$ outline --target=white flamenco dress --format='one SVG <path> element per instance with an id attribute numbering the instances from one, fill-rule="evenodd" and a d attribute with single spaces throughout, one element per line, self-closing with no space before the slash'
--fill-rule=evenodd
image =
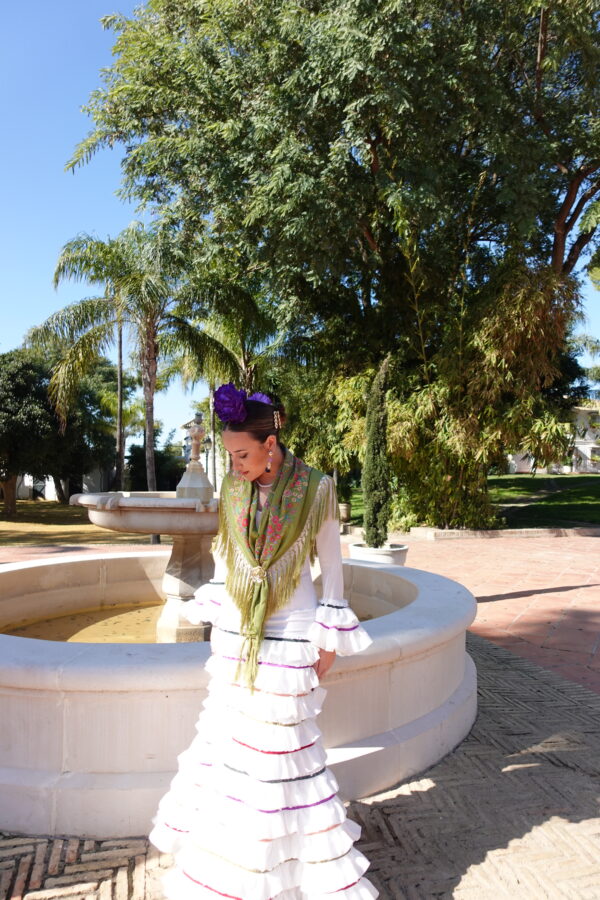
<path id="1" fill-rule="evenodd" d="M 379 893 L 363 875 L 370 863 L 353 845 L 360 835 L 360 827 L 346 818 L 345 807 L 337 795 L 337 782 L 329 769 L 316 720 L 326 694 L 313 668 L 320 648 L 346 655 L 361 651 L 372 642 L 343 598 L 343 583 L 338 522 L 327 520 L 317 536 L 317 549 L 322 573 L 323 597 L 318 604 L 307 559 L 298 588 L 287 607 L 267 620 L 259 655 L 259 670 L 253 694 L 236 675 L 242 642 L 239 611 L 225 590 L 223 566 L 217 559 L 214 579 L 198 591 L 187 615 L 191 622 L 212 621 L 209 691 L 197 724 L 197 734 L 189 748 L 178 757 L 179 768 L 167 794 L 162 798 L 150 837 L 156 848 L 175 855 L 175 865 L 167 874 L 162 887 L 169 900 L 369 900 Z"/>

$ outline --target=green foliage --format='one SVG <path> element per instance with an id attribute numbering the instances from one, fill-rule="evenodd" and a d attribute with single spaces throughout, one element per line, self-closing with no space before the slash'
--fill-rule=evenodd
<path id="1" fill-rule="evenodd" d="M 372 384 L 367 405 L 366 420 L 366 447 L 362 475 L 362 485 L 365 509 L 364 516 L 364 531 L 366 544 L 370 547 L 380 547 L 385 543 L 390 512 L 391 486 L 391 474 L 387 454 L 387 429 L 386 384 L 389 361 L 385 359 Z"/>
<path id="2" fill-rule="evenodd" d="M 389 401 L 389 440 L 395 468 L 402 485 L 402 496 L 396 515 L 413 514 L 421 523 L 448 528 L 488 528 L 496 523 L 487 492 L 487 473 L 505 451 L 518 450 L 529 453 L 541 465 L 561 457 L 569 448 L 571 437 L 561 411 L 543 391 L 556 380 L 563 339 L 576 309 L 575 285 L 559 281 L 549 269 L 534 273 L 523 265 L 514 282 L 503 287 L 490 283 L 476 308 L 447 318 L 447 330 L 438 352 L 415 372 L 407 385 L 403 370 L 395 369 L 396 395 Z"/>
<path id="3" fill-rule="evenodd" d="M 488 0 L 467 4 L 444 0 L 342 0 L 289 2 L 226 0 L 152 0 L 131 17 L 113 16 L 104 21 L 116 34 L 114 62 L 88 104 L 94 130 L 73 155 L 72 167 L 87 161 L 101 146 L 125 145 L 123 193 L 154 209 L 178 231 L 185 254 L 202 242 L 217 261 L 234 256 L 250 279 L 255 279 L 301 364 L 289 376 L 273 371 L 274 386 L 297 385 L 301 397 L 291 409 L 291 443 L 322 468 L 350 466 L 365 447 L 359 424 L 365 411 L 342 427 L 341 380 L 372 373 L 390 355 L 390 447 L 408 515 L 449 527 L 493 523 L 484 474 L 500 450 L 527 444 L 540 460 L 562 447 L 557 378 L 576 304 L 577 286 L 570 277 L 597 241 L 597 206 L 600 195 L 600 79 L 600 38 L 595 5 L 585 0 L 539 7 L 526 0 Z M 320 387 L 308 364 L 320 360 L 327 367 Z"/>
<path id="4" fill-rule="evenodd" d="M 176 230 L 163 223 L 156 223 L 150 228 L 134 222 L 116 238 L 102 241 L 84 233 L 65 245 L 58 260 L 55 276 L 56 283 L 65 278 L 83 279 L 103 287 L 103 296 L 79 301 L 54 314 L 40 326 L 29 331 L 28 342 L 34 346 L 61 352 L 61 356 L 54 369 L 50 386 L 51 395 L 60 416 L 65 419 L 70 409 L 82 378 L 88 373 L 102 352 L 114 342 L 120 328 L 125 328 L 134 349 L 134 359 L 139 369 L 144 398 L 145 416 L 147 481 L 152 491 L 155 483 L 153 434 L 154 430 L 154 397 L 157 389 L 159 361 L 184 353 L 202 354 L 220 352 L 221 346 L 185 319 L 177 294 L 182 271 L 181 250 Z"/>
<path id="5" fill-rule="evenodd" d="M 264 383 L 271 364 L 282 352 L 282 338 L 278 336 L 270 302 L 264 294 L 264 283 L 256 274 L 247 271 L 248 261 L 242 258 L 231 248 L 217 252 L 213 247 L 211 253 L 203 245 L 188 253 L 185 263 L 185 279 L 178 292 L 180 314 L 189 318 L 198 335 L 183 352 L 172 359 L 171 368 L 186 384 L 203 379 L 211 385 L 232 381 L 251 394 Z"/>
<path id="6" fill-rule="evenodd" d="M 182 454 L 181 446 L 172 443 L 172 435 L 169 435 L 162 448 L 155 448 L 157 491 L 174 491 L 185 470 L 185 460 Z M 141 445 L 134 444 L 130 446 L 127 458 L 127 473 L 130 491 L 147 491 L 147 483 L 145 457 L 145 448 Z"/>
<path id="7" fill-rule="evenodd" d="M 356 478 L 351 473 L 347 473 L 338 476 L 337 483 L 337 496 L 339 502 L 347 503 L 351 503 L 353 494 L 356 488 Z"/>
<path id="8" fill-rule="evenodd" d="M 54 427 L 48 439 L 48 451 L 50 455 L 50 475 L 56 480 L 68 482 L 71 494 L 81 489 L 82 476 L 98 468 L 102 470 L 112 468 L 115 460 L 115 424 L 112 415 L 106 410 L 105 401 L 107 392 L 115 389 L 116 375 L 115 367 L 106 359 L 99 360 L 90 373 L 81 380 L 76 397 L 67 418 L 59 424 L 53 409 L 52 416 Z M 50 367 L 46 366 L 46 378 L 50 377 Z"/>
<path id="9" fill-rule="evenodd" d="M 370 373 L 349 378 L 333 371 L 325 364 L 319 366 L 280 356 L 273 362 L 269 375 L 262 381 L 262 389 L 285 401 L 288 420 L 285 430 L 285 439 L 291 450 L 310 464 L 326 472 L 337 469 L 340 476 L 345 476 L 354 469 L 364 450 L 364 420 L 367 390 L 371 379 Z"/>
<path id="10" fill-rule="evenodd" d="M 57 428 L 57 423 L 54 419 L 48 401 L 48 370 L 33 354 L 18 350 L 0 355 L 0 481 L 7 481 L 10 477 L 27 473 L 41 477 L 49 474 L 50 458 L 48 442 Z"/>
<path id="11" fill-rule="evenodd" d="M 103 414 L 101 396 L 107 384 L 114 380 L 114 368 L 104 359 L 81 384 L 70 414 L 61 425 L 49 399 L 51 363 L 30 351 L 18 350 L 0 356 L 0 482 L 27 473 L 39 478 L 52 477 L 57 480 L 70 480 L 72 488 L 80 483 L 82 476 L 96 467 L 111 466 L 114 460 L 115 446 L 112 421 Z"/>

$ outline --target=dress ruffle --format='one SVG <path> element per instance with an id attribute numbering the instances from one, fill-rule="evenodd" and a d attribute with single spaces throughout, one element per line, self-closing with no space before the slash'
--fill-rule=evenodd
<path id="1" fill-rule="evenodd" d="M 334 651 L 339 655 L 350 655 L 360 652 L 368 647 L 373 642 L 350 607 L 341 603 L 322 602 L 317 608 L 315 619 L 309 629 L 307 637 L 315 646 L 328 651 Z"/>
<path id="2" fill-rule="evenodd" d="M 236 630 L 218 626 L 219 616 L 213 616 L 212 653 L 206 666 L 212 678 L 192 743 L 178 758 L 178 771 L 160 804 L 150 839 L 163 852 L 174 853 L 175 866 L 164 879 L 163 890 L 170 900 L 218 900 L 223 897 L 235 900 L 373 900 L 378 892 L 363 875 L 369 863 L 354 846 L 361 828 L 347 819 L 334 774 L 326 766 L 326 757 L 316 719 L 325 695 L 313 667 L 318 658 L 318 645 L 305 630 L 303 638 L 266 634 L 261 644 L 257 677 L 253 691 L 244 684 L 239 671 L 244 654 L 244 639 Z M 216 585 L 206 585 L 196 609 L 200 621 L 207 621 L 206 603 L 216 604 Z M 334 619 L 337 623 L 353 622 L 349 609 Z"/>
<path id="3" fill-rule="evenodd" d="M 221 610 L 223 603 L 226 599 L 227 595 L 225 589 L 224 583 L 211 580 L 198 588 L 195 592 L 193 598 L 186 602 L 184 614 L 186 619 L 192 624 L 196 625 L 202 622 L 206 622 L 215 623 Z"/>

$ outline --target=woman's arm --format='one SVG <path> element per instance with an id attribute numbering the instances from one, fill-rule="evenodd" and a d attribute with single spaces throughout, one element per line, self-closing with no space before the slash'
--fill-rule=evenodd
<path id="1" fill-rule="evenodd" d="M 343 570 L 339 529 L 339 521 L 330 518 L 322 525 L 316 540 L 316 547 L 321 569 L 322 583 L 322 597 L 317 608 L 315 620 L 309 631 L 309 639 L 320 649 L 320 658 L 315 668 L 320 678 L 332 667 L 336 654 L 349 655 L 361 651 L 370 645 L 371 640 L 357 619 L 344 596 Z"/>

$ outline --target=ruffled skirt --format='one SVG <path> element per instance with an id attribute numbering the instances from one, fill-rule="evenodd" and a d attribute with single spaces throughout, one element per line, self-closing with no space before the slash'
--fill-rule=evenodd
<path id="1" fill-rule="evenodd" d="M 164 879 L 165 896 L 172 900 L 218 900 L 223 897 L 238 900 L 369 900 L 379 893 L 363 875 L 369 862 L 353 845 L 360 835 L 360 828 L 346 818 L 345 807 L 337 795 L 337 782 L 329 769 L 316 720 L 326 693 L 319 685 L 313 665 L 318 658 L 318 649 L 306 639 L 266 635 L 261 645 L 258 674 L 253 694 L 237 675 L 242 642 L 239 633 L 214 627 L 211 641 L 213 652 L 207 664 L 211 677 L 208 694 L 197 724 L 197 734 L 188 749 L 179 756 L 179 768 L 167 794 L 162 798 L 150 838 L 158 849 L 175 855 L 175 865 Z"/>

